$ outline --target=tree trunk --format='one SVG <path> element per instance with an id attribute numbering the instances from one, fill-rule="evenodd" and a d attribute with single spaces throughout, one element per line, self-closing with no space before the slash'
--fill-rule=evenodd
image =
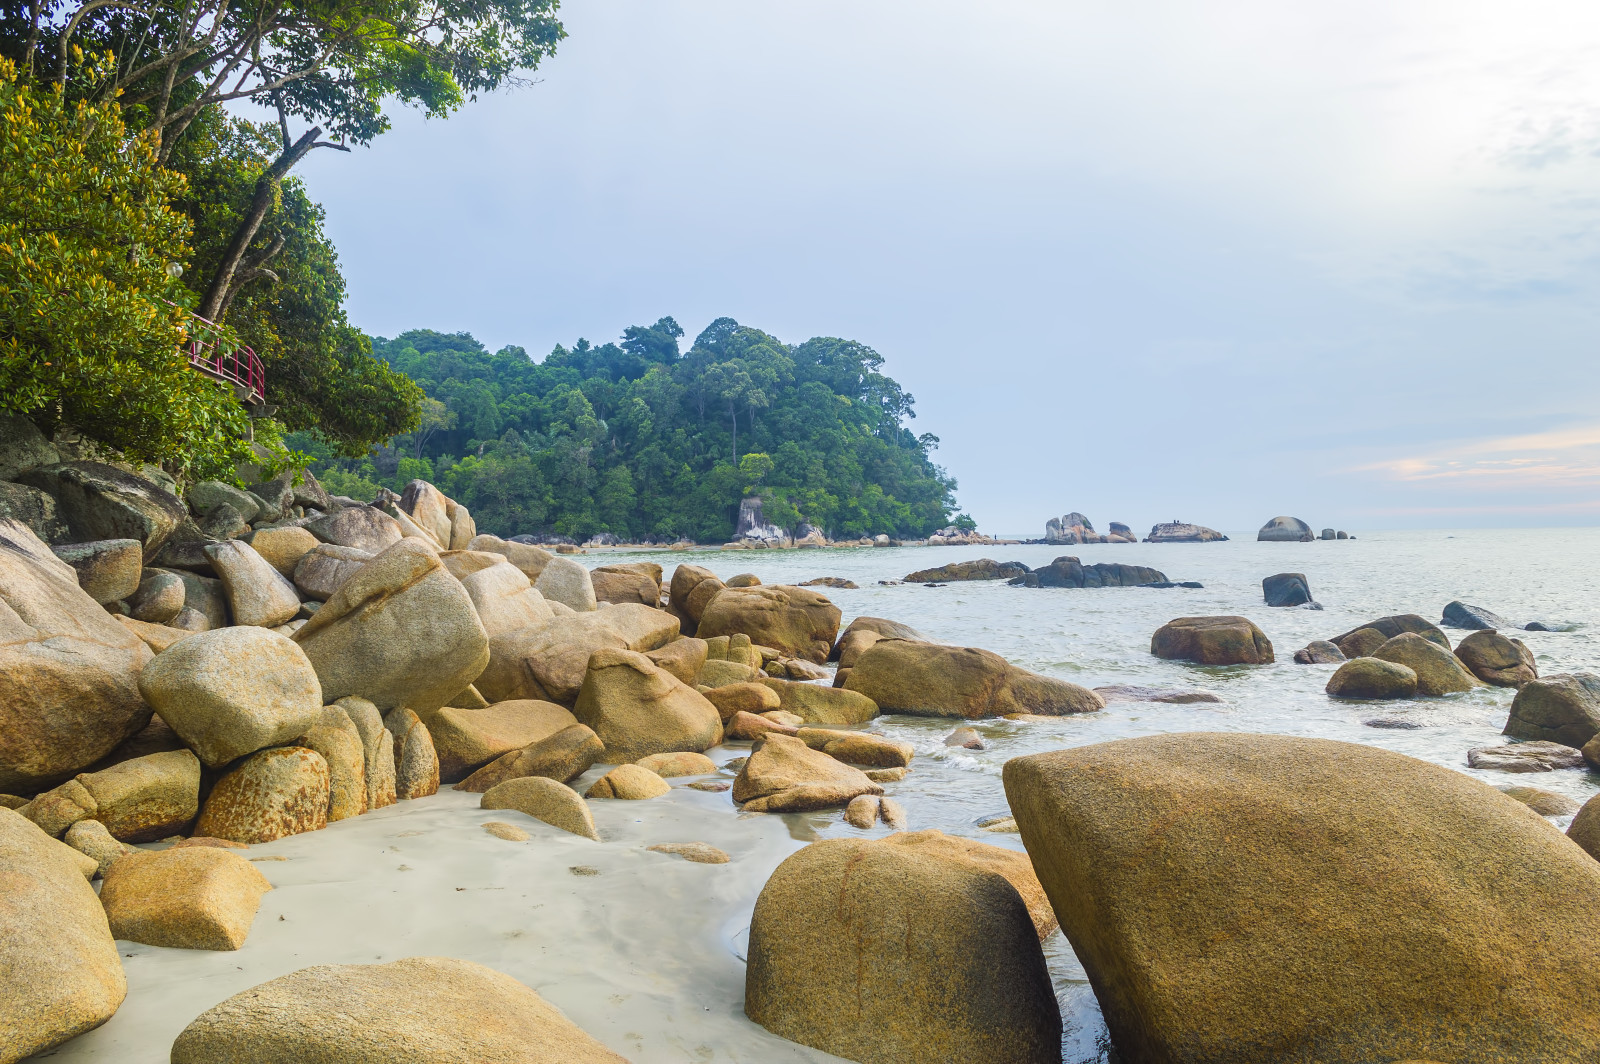
<path id="1" fill-rule="evenodd" d="M 275 203 L 277 192 L 283 178 L 314 146 L 322 131 L 320 127 L 314 127 L 286 148 L 258 179 L 249 209 L 236 228 L 201 302 L 199 316 L 217 322 L 231 301 L 230 291 L 248 249 Z"/>

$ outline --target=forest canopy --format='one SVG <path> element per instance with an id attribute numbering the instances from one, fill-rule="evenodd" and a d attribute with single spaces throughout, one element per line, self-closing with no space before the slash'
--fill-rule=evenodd
<path id="1" fill-rule="evenodd" d="M 682 328 L 668 316 L 649 326 L 632 326 L 614 343 L 559 345 L 540 362 L 515 345 L 492 353 L 469 334 L 417 330 L 373 342 L 373 355 L 416 382 L 426 394 L 420 427 L 364 460 L 341 459 L 310 434 L 296 433 L 289 442 L 321 459 L 313 467 L 331 490 L 361 496 L 417 478 L 427 479 L 471 508 L 480 529 L 504 535 L 547 532 L 579 539 L 607 531 L 623 539 L 718 541 L 732 537 L 741 497 L 759 494 L 767 521 L 792 530 L 806 523 L 837 537 L 886 534 L 921 537 L 948 523 L 956 484 L 930 458 L 938 437 L 912 433 L 913 399 L 881 371 L 883 357 L 862 343 L 823 336 L 792 346 L 761 330 L 720 317 L 681 352 Z"/>

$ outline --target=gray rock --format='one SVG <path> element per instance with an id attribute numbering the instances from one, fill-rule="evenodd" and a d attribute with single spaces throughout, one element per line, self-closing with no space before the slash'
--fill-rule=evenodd
<path id="1" fill-rule="evenodd" d="M 130 539 L 113 539 L 54 546 L 53 552 L 76 571 L 79 586 L 102 605 L 125 599 L 137 592 L 141 579 L 143 553 L 139 541 Z"/>
<path id="2" fill-rule="evenodd" d="M 326 602 L 353 575 L 373 559 L 376 555 L 362 549 L 328 544 L 322 544 L 300 558 L 294 570 L 294 584 L 301 593 L 312 599 Z"/>
<path id="3" fill-rule="evenodd" d="M 1329 541 L 1339 538 L 1345 538 L 1341 535 L 1336 534 L 1335 530 L 1331 528 L 1326 528 L 1322 530 L 1320 537 L 1322 540 Z"/>
<path id="4" fill-rule="evenodd" d="M 141 580 L 135 593 L 127 599 L 131 615 L 136 620 L 160 624 L 167 624 L 182 611 L 185 605 L 185 585 L 183 580 L 175 574 L 160 570 L 145 570 L 146 575 Z"/>
<path id="5" fill-rule="evenodd" d="M 1444 608 L 1440 624 L 1444 627 L 1479 630 L 1509 628 L 1516 627 L 1503 618 L 1485 608 L 1464 604 L 1458 600 L 1451 602 Z"/>
<path id="6" fill-rule="evenodd" d="M 1328 640 L 1314 640 L 1305 647 L 1295 652 L 1293 658 L 1294 662 L 1300 664 L 1322 664 L 1343 662 L 1347 658 L 1337 645 Z"/>
<path id="7" fill-rule="evenodd" d="M 321 541 L 339 546 L 354 547 L 375 554 L 380 553 L 402 539 L 400 526 L 392 517 L 371 506 L 353 506 L 311 521 L 304 526 Z"/>
<path id="8" fill-rule="evenodd" d="M 1520 773 L 1552 771 L 1558 769 L 1581 768 L 1584 763 L 1580 751 L 1555 742 L 1534 741 L 1494 747 L 1475 748 L 1468 752 L 1468 763 L 1472 768 Z"/>
<path id="9" fill-rule="evenodd" d="M 260 508 L 250 493 L 220 481 L 209 480 L 197 483 L 187 491 L 187 501 L 192 511 L 197 517 L 206 514 L 222 503 L 229 505 L 247 522 L 255 520 Z"/>
<path id="10" fill-rule="evenodd" d="M 1208 542 L 1227 541 L 1228 537 L 1212 529 L 1189 523 L 1174 521 L 1154 525 L 1145 543 L 1195 542 Z"/>
<path id="11" fill-rule="evenodd" d="M 1307 577 L 1301 573 L 1280 573 L 1263 579 L 1262 584 L 1264 597 L 1267 607 L 1293 607 L 1311 603 L 1313 600 Z"/>
<path id="12" fill-rule="evenodd" d="M 403 706 L 390 711 L 384 719 L 384 727 L 394 736 L 395 772 L 395 795 L 400 800 L 408 800 L 438 793 L 440 778 L 440 766 L 436 751 L 427 727 L 414 712 Z"/>
<path id="13" fill-rule="evenodd" d="M 211 541 L 223 541 L 243 536 L 250 531 L 249 523 L 242 513 L 229 503 L 219 503 L 195 520 L 195 526 L 203 537 Z M 251 502 L 252 508 L 257 504 Z"/>
<path id="14" fill-rule="evenodd" d="M 1277 516 L 1266 523 L 1258 532 L 1257 541 L 1276 542 L 1307 542 L 1314 538 L 1311 528 L 1306 522 L 1292 516 Z"/>
<path id="15" fill-rule="evenodd" d="M 309 469 L 301 471 L 298 482 L 293 485 L 292 494 L 293 505 L 309 509 L 313 508 L 326 512 L 333 509 L 333 504 L 329 495 L 314 475 Z"/>
<path id="16" fill-rule="evenodd" d="M 70 531 L 64 520 L 60 518 L 54 498 L 39 489 L 7 481 L 0 481 L 0 517 L 15 520 L 27 526 L 44 542 L 60 542 L 71 538 Z"/>
<path id="17" fill-rule="evenodd" d="M 21 474 L 38 467 L 57 464 L 62 460 L 60 454 L 31 421 L 19 416 L 0 416 L 0 480 L 11 481 Z"/>
<path id="18" fill-rule="evenodd" d="M 1212 692 L 1195 689 L 1158 688 L 1134 685 L 1109 685 L 1092 689 L 1108 704 L 1116 702 L 1156 702 L 1174 704 L 1207 703 L 1222 703 L 1223 699 Z"/>
<path id="19" fill-rule="evenodd" d="M 220 580 L 202 575 L 186 569 L 163 569 L 182 580 L 185 588 L 185 610 L 199 613 L 206 620 L 206 628 L 211 629 L 227 627 L 232 623 L 226 593 Z"/>
<path id="20" fill-rule="evenodd" d="M 1119 563 L 1095 563 L 1085 566 L 1075 556 L 1062 556 L 1051 563 L 1012 579 L 1010 583 L 1015 586 L 1061 588 L 1132 587 L 1167 582 L 1166 574 L 1149 567 Z"/>
<path id="21" fill-rule="evenodd" d="M 81 460 L 36 468 L 20 475 L 18 479 L 53 496 L 73 535 L 85 540 L 134 538 L 141 543 L 146 561 L 152 559 L 189 513 L 178 498 L 153 483 L 106 464 Z"/>

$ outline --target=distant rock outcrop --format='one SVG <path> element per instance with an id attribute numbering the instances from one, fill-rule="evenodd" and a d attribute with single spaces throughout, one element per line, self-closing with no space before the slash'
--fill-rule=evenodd
<path id="1" fill-rule="evenodd" d="M 1062 556 L 1049 564 L 1020 575 L 1009 581 L 1013 586 L 1086 588 L 1101 587 L 1127 587 L 1168 582 L 1164 573 L 1149 567 L 1119 563 L 1096 563 L 1084 566 L 1076 556 Z"/>
<path id="2" fill-rule="evenodd" d="M 1312 542 L 1316 537 L 1307 523 L 1297 518 L 1289 516 L 1277 516 L 1267 522 L 1258 532 L 1258 541 L 1292 542 Z"/>
<path id="3" fill-rule="evenodd" d="M 1109 525 L 1109 530 L 1107 536 L 1107 542 L 1116 543 L 1136 543 L 1138 539 L 1137 534 L 1127 525 L 1121 522 L 1112 521 Z"/>
<path id="4" fill-rule="evenodd" d="M 1206 527 L 1174 520 L 1173 522 L 1155 524 L 1145 542 L 1149 543 L 1206 542 L 1227 541 L 1228 537 L 1212 529 Z"/>
<path id="5" fill-rule="evenodd" d="M 1080 513 L 1072 512 L 1062 517 L 1049 519 L 1046 525 L 1045 542 L 1052 545 L 1098 543 L 1108 542 L 1108 537 L 1096 533 L 1089 519 Z"/>

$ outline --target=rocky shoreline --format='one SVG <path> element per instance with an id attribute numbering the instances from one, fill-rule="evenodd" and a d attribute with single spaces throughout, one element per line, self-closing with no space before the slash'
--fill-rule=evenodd
<path id="1" fill-rule="evenodd" d="M 986 740 L 963 721 L 1056 719 L 1103 712 L 1109 703 L 1204 703 L 1206 692 L 1118 686 L 1095 690 L 1025 669 L 986 649 L 942 644 L 891 618 L 853 619 L 817 589 L 640 560 L 593 567 L 538 546 L 477 534 L 467 511 L 423 481 L 373 504 L 315 496 L 314 482 L 236 499 L 210 486 L 186 503 L 130 473 L 77 459 L 32 470 L 67 527 L 129 533 L 52 548 L 24 521 L 0 517 L 0 596 L 12 620 L 0 652 L 0 950 L 13 992 L 0 1003 L 0 1063 L 63 1045 L 128 1010 L 125 959 L 270 952 L 275 970 L 160 1022 L 168 1040 L 150 1054 L 190 1062 L 335 1058 L 359 1045 L 363 1060 L 471 1059 L 622 1060 L 637 1039 L 582 999 L 594 980 L 571 953 L 554 981 L 506 945 L 504 967 L 448 957 L 448 926 L 415 938 L 439 947 L 419 957 L 399 925 L 332 965 L 294 965 L 294 919 L 339 934 L 307 909 L 276 904 L 277 891 L 313 889 L 273 861 L 284 853 L 330 875 L 353 840 L 383 841 L 397 884 L 418 867 L 445 896 L 508 885 L 484 864 L 492 848 L 521 846 L 555 857 L 535 878 L 543 899 L 628 888 L 641 935 L 663 919 L 648 903 L 653 879 L 703 893 L 759 846 L 778 864 L 759 889 L 743 954 L 743 1015 L 784 1040 L 864 1062 L 1059 1060 L 1062 1024 L 1041 943 L 1060 925 L 1084 966 L 1119 1051 L 1138 1059 L 1278 1060 L 1273 1038 L 1316 1039 L 1320 1059 L 1580 1059 L 1600 1050 L 1589 929 L 1600 907 L 1600 803 L 1582 809 L 1564 838 L 1534 808 L 1547 792 L 1504 793 L 1442 768 L 1372 747 L 1287 736 L 1174 734 L 1013 758 L 1004 771 L 1011 816 L 989 830 L 1019 830 L 1026 852 L 922 830 L 895 791 L 916 769 L 916 749 L 872 729 L 880 714 L 950 719 L 949 747 L 981 748 Z M 1334 666 L 1330 698 L 1435 697 L 1486 683 L 1517 687 L 1503 747 L 1472 750 L 1476 765 L 1547 772 L 1600 757 L 1600 678 L 1541 675 L 1521 644 L 1483 626 L 1454 646 L 1438 625 L 1407 614 L 1373 620 L 1294 655 Z M 1276 661 L 1271 641 L 1244 616 L 1175 618 L 1152 636 L 1152 656 L 1210 667 L 1258 668 Z M 1171 585 L 1158 570 L 1061 558 L 1041 569 L 972 562 L 982 577 L 1041 587 Z M 777 813 L 833 817 L 859 834 L 795 847 Z M 718 967 L 718 1009 L 736 1007 L 738 964 Z M 468 854 L 464 881 L 446 889 L 439 854 Z M 1307 892 L 1336 923 L 1297 931 Z M 1452 602 L 1446 621 L 1490 625 L 1493 613 Z M 1493 985 L 1494 1007 L 1455 1008 L 1458 990 L 1480 1001 Z M 656 978 L 671 980 L 671 958 L 647 948 Z M 1492 942 L 1493 971 L 1460 959 Z M 715 922 L 714 908 L 688 903 L 679 917 Z"/>

